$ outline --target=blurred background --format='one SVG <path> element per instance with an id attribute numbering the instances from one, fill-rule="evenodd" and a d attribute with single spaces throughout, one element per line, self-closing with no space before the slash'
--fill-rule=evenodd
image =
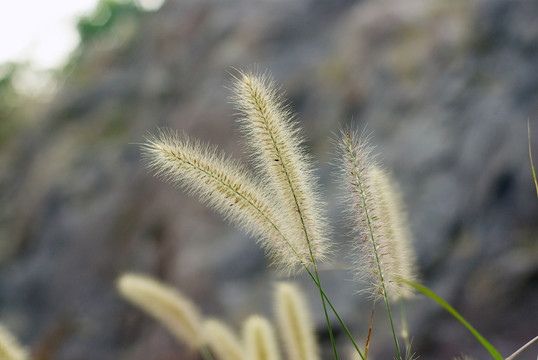
<path id="1" fill-rule="evenodd" d="M 457 1 L 416 0 L 404 1 L 344 0 L 322 1 L 172 0 L 143 2 L 103 0 L 80 2 L 81 7 L 37 1 L 18 8 L 13 2 L 4 2 L 0 78 L 0 320 L 40 359 L 199 359 L 171 337 L 162 326 L 119 298 L 113 286 L 118 275 L 129 270 L 151 275 L 177 287 L 194 300 L 207 315 L 219 317 L 238 330 L 245 317 L 256 312 L 272 318 L 272 282 L 285 279 L 268 266 L 263 252 L 253 240 L 223 221 L 220 216 L 172 186 L 153 177 L 141 161 L 139 142 L 162 126 L 186 132 L 246 161 L 229 98 L 232 69 L 268 69 L 284 90 L 306 136 L 308 151 L 314 155 L 333 228 L 333 239 L 343 254 L 350 242 L 342 219 L 331 135 L 342 125 L 370 131 L 380 159 L 399 181 L 407 205 L 422 282 L 446 298 L 506 357 L 538 334 L 538 202 L 531 175 L 526 124 L 530 120 L 533 151 L 538 160 L 538 2 L 497 0 Z M 483 360 L 489 356 L 458 322 L 429 300 L 419 296 L 407 304 L 413 347 L 420 359 L 448 359 L 464 353 Z M 337 255 L 338 263 L 325 266 L 321 277 L 338 310 L 363 345 L 372 305 L 357 293 L 362 287 L 344 267 L 349 259 Z M 388 322 L 382 307 L 378 305 L 370 354 L 373 360 L 394 358 Z M 305 276 L 294 278 L 308 295 L 325 359 L 332 358 L 316 287 Z M 338 345 L 344 355 L 349 342 L 335 323 Z M 536 360 L 536 345 L 518 358 Z M 24 45 L 22 36 L 32 28 L 31 42 Z"/>

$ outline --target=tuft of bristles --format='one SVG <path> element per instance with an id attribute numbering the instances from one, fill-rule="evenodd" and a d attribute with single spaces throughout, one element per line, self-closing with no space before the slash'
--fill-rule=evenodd
<path id="1" fill-rule="evenodd" d="M 279 360 L 280 356 L 274 329 L 270 322 L 263 317 L 256 315 L 252 315 L 243 323 L 243 338 L 245 342 L 247 355 L 247 360 Z"/>
<path id="2" fill-rule="evenodd" d="M 285 222 L 279 221 L 279 210 L 273 202 L 269 201 L 270 194 L 265 186 L 255 179 L 253 175 L 241 164 L 220 152 L 215 148 L 171 131 L 162 131 L 156 136 L 149 137 L 144 147 L 144 154 L 150 168 L 154 170 L 157 175 L 174 184 L 183 187 L 222 214 L 230 221 L 259 239 L 273 262 L 280 268 L 287 269 L 301 261 L 307 262 L 308 258 L 304 255 L 304 251 L 299 255 L 290 245 L 291 238 L 286 237 L 281 228 Z"/>
<path id="3" fill-rule="evenodd" d="M 5 360 L 24 360 L 28 359 L 28 354 L 26 350 L 21 346 L 15 338 L 5 327 L 0 324 L 0 359 Z"/>
<path id="4" fill-rule="evenodd" d="M 204 322 L 204 331 L 207 343 L 210 348 L 219 360 L 249 360 L 246 356 L 244 348 L 241 342 L 229 327 L 218 320 L 210 319 Z"/>
<path id="5" fill-rule="evenodd" d="M 415 255 L 412 249 L 411 236 L 408 224 L 409 220 L 405 211 L 404 212 L 402 195 L 396 182 L 388 171 L 383 169 L 379 166 L 374 165 L 370 170 L 374 186 L 378 195 L 378 215 L 380 220 L 384 222 L 384 235 L 388 240 L 387 249 L 382 249 L 382 253 L 386 254 L 390 259 L 390 272 L 386 280 L 393 291 L 389 294 L 394 298 L 411 298 L 413 294 L 410 287 L 404 284 L 401 280 L 416 281 L 416 276 Z"/>
<path id="6" fill-rule="evenodd" d="M 311 262 L 318 260 L 323 261 L 329 251 L 329 245 L 326 238 L 327 226 L 323 212 L 324 207 L 317 190 L 317 181 L 312 168 L 312 162 L 302 146 L 302 139 L 297 128 L 292 125 L 293 116 L 289 109 L 285 106 L 278 89 L 269 76 L 250 73 L 239 73 L 233 86 L 234 94 L 233 99 L 240 114 L 240 126 L 247 140 L 246 142 L 252 154 L 252 158 L 259 171 L 263 173 L 267 184 L 279 205 L 279 222 L 283 224 L 283 231 L 302 258 L 308 258 Z"/>
<path id="7" fill-rule="evenodd" d="M 275 299 L 275 310 L 280 336 L 284 343 L 288 359 L 303 360 L 315 360 L 320 359 L 318 344 L 316 343 L 314 328 L 308 310 L 308 304 L 298 287 L 290 283 L 279 283 L 276 288 Z"/>
<path id="8" fill-rule="evenodd" d="M 393 299 L 410 296 L 411 293 L 401 280 L 414 280 L 414 257 L 411 247 L 407 219 L 403 210 L 401 197 L 388 172 L 379 167 L 372 155 L 372 148 L 369 144 L 367 137 L 360 137 L 357 133 L 349 132 L 343 132 L 340 147 L 342 156 L 343 182 L 346 186 L 348 197 L 348 214 L 354 226 L 353 230 L 356 240 L 356 251 L 359 255 L 355 262 L 357 267 L 357 277 L 364 280 L 370 284 L 370 292 L 374 298 L 381 298 L 389 296 Z"/>
<path id="9" fill-rule="evenodd" d="M 192 302 L 177 291 L 177 290 L 148 277 L 140 275 L 130 274 L 125 274 L 120 277 L 117 282 L 117 287 L 121 295 L 127 300 L 143 310 L 167 327 L 172 334 L 178 339 L 186 344 L 193 350 L 199 349 L 204 343 L 205 339 L 203 333 L 201 316 L 198 309 Z"/>

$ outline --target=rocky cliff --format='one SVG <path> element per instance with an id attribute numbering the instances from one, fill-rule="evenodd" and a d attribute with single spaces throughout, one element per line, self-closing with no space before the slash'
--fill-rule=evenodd
<path id="1" fill-rule="evenodd" d="M 123 271 L 138 271 L 153 275 L 177 286 L 194 299 L 206 313 L 226 319 L 236 327 L 246 315 L 256 311 L 270 315 L 271 282 L 279 276 L 266 266 L 262 250 L 251 239 L 222 221 L 218 215 L 171 186 L 153 178 L 140 159 L 140 146 L 146 134 L 164 126 L 187 132 L 244 160 L 228 90 L 234 69 L 268 69 L 285 91 L 307 137 L 309 150 L 315 157 L 335 230 L 334 240 L 342 245 L 347 240 L 338 205 L 329 134 L 348 124 L 371 132 L 382 162 L 394 172 L 404 192 L 423 282 L 449 300 L 506 356 L 536 335 L 538 319 L 538 204 L 531 177 L 527 143 L 527 119 L 533 129 L 534 157 L 538 157 L 538 3 L 530 0 L 516 1 L 495 0 L 442 2 L 424 0 L 398 1 L 190 1 L 170 0 L 156 13 L 147 14 L 135 22 L 123 23 L 96 39 L 74 66 L 57 95 L 35 123 L 3 147 L 0 165 L 0 318 L 31 348 L 37 359 L 195 359 L 159 325 L 117 297 L 113 281 Z M 464 353 L 480 359 L 488 356 L 461 326 L 430 301 L 419 297 L 407 305 L 414 350 L 424 359 L 446 359 Z M 360 288 L 344 270 L 326 270 L 321 273 L 336 304 L 359 337 L 364 339 L 371 306 L 355 292 Z M 387 322 L 379 307 L 371 353 L 377 359 L 392 358 Z M 328 345 L 315 290 L 306 278 L 297 278 L 311 298 L 322 344 Z M 536 347 L 519 358 L 535 359 Z M 345 335 L 337 332 L 339 344 L 346 345 Z"/>

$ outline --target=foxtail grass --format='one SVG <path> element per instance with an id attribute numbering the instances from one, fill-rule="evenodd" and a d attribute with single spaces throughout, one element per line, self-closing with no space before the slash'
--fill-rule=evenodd
<path id="1" fill-rule="evenodd" d="M 125 274 L 120 277 L 117 282 L 117 287 L 121 295 L 127 300 L 143 310 L 164 325 L 179 340 L 184 343 L 193 350 L 199 351 L 204 346 L 205 340 L 202 325 L 202 318 L 197 307 L 188 299 L 176 290 L 151 278 L 145 276 L 132 274 Z"/>
<path id="2" fill-rule="evenodd" d="M 264 185 L 259 182 L 242 164 L 220 152 L 216 148 L 172 131 L 161 130 L 157 136 L 149 136 L 144 147 L 144 153 L 149 167 L 154 170 L 157 175 L 178 186 L 182 187 L 219 212 L 227 219 L 261 241 L 272 261 L 281 268 L 288 268 L 299 262 L 308 260 L 298 254 L 305 251 L 306 245 L 294 248 L 289 245 L 289 241 L 282 232 L 281 224 L 277 222 L 278 216 L 278 208 L 270 201 Z"/>
<path id="3" fill-rule="evenodd" d="M 184 187 L 251 234 L 261 239 L 273 263 L 290 273 L 305 267 L 319 289 L 329 333 L 336 359 L 338 359 L 336 348 L 316 263 L 326 258 L 330 248 L 326 235 L 328 227 L 322 210 L 323 205 L 319 197 L 310 159 L 301 146 L 301 138 L 298 131 L 291 123 L 293 117 L 284 105 L 275 86 L 267 76 L 241 73 L 237 79 L 234 87 L 236 104 L 242 115 L 241 127 L 245 134 L 259 173 L 263 176 L 264 181 L 258 180 L 239 164 L 213 148 L 184 136 L 162 130 L 158 136 L 148 138 L 144 150 L 149 165 L 157 174 L 175 184 Z M 313 273 L 308 270 L 311 264 Z"/>
<path id="4" fill-rule="evenodd" d="M 244 345 L 234 332 L 225 324 L 217 320 L 209 319 L 204 322 L 204 331 L 207 343 L 210 348 L 218 359 L 223 360 L 248 360 Z"/>
<path id="5" fill-rule="evenodd" d="M 294 115 L 284 103 L 281 93 L 269 76 L 263 74 L 239 73 L 233 86 L 234 94 L 233 99 L 241 116 L 239 124 L 247 141 L 245 142 L 259 171 L 267 180 L 268 187 L 278 200 L 279 208 L 294 244 L 308 244 L 308 249 L 300 255 L 310 258 L 310 262 L 321 261 L 329 254 L 329 243 L 326 238 L 328 226 L 323 213 L 324 204 L 320 199 L 311 159 L 304 150 L 302 137 L 298 129 L 293 124 Z M 305 246 L 294 246 L 300 250 Z"/>
<path id="6" fill-rule="evenodd" d="M 266 319 L 257 315 L 252 315 L 244 322 L 243 329 L 243 338 L 245 343 L 247 356 L 248 360 L 280 360 L 280 356 L 274 329 L 270 322 Z"/>
<path id="7" fill-rule="evenodd" d="M 278 329 L 285 346 L 286 353 L 289 359 L 304 360 L 316 360 L 320 359 L 318 346 L 315 337 L 314 329 L 308 309 L 308 305 L 303 295 L 297 287 L 289 283 L 279 283 L 276 288 L 275 300 L 274 302 L 277 319 Z"/>
<path id="8" fill-rule="evenodd" d="M 368 290 L 374 300 L 382 299 L 385 303 L 390 323 L 398 359 L 401 359 L 400 351 L 393 320 L 389 299 L 398 299 L 411 294 L 402 283 L 402 279 L 414 279 L 414 260 L 412 255 L 406 221 L 402 208 L 400 195 L 393 184 L 388 173 L 380 168 L 372 153 L 372 149 L 367 137 L 349 131 L 341 133 L 340 150 L 342 162 L 342 182 L 345 186 L 348 194 L 348 218 L 354 226 L 353 233 L 355 237 L 356 271 L 357 277 L 366 281 L 369 286 Z"/>
<path id="9" fill-rule="evenodd" d="M 284 101 L 282 93 L 267 74 L 238 72 L 234 79 L 233 100 L 240 115 L 239 124 L 253 169 L 247 167 L 211 146 L 168 130 L 162 130 L 155 136 L 149 136 L 144 146 L 144 153 L 150 168 L 158 175 L 194 195 L 224 216 L 229 221 L 259 240 L 274 265 L 283 272 L 293 274 L 303 270 L 310 276 L 319 291 L 335 360 L 338 354 L 327 308 L 332 309 L 360 359 L 366 360 L 370 337 L 369 333 L 364 355 L 323 289 L 317 264 L 330 258 L 332 248 L 323 203 L 320 196 L 312 160 L 305 150 L 301 133 L 295 125 L 294 116 Z M 366 291 L 373 300 L 373 306 L 379 300 L 385 302 L 398 360 L 413 358 L 405 314 L 404 300 L 412 297 L 412 287 L 425 293 L 446 308 L 450 309 L 416 283 L 416 269 L 409 228 L 401 194 L 392 176 L 376 160 L 367 139 L 354 132 L 343 132 L 340 143 L 342 182 L 347 188 L 348 218 L 353 226 L 356 277 L 367 283 Z M 243 330 L 243 345 L 224 324 L 211 320 L 204 322 L 203 332 L 190 341 L 192 347 L 198 347 L 204 357 L 212 356 L 202 344 L 207 343 L 217 357 L 226 360 L 276 360 L 280 357 L 271 323 L 262 318 L 254 317 L 246 321 Z M 288 357 L 297 360 L 317 360 L 319 354 L 305 309 L 306 305 L 299 292 L 292 285 L 280 284 L 275 299 L 278 324 Z M 401 335 L 406 345 L 406 353 L 401 355 L 390 304 L 400 300 L 402 319 Z M 162 313 L 151 308 L 156 304 L 127 297 L 166 325 L 174 332 L 174 328 Z M 500 359 L 500 354 L 482 338 L 476 337 L 488 348 L 495 359 Z M 532 163 L 529 127 L 529 155 Z M 463 322 L 474 335 L 473 329 Z"/>
<path id="10" fill-rule="evenodd" d="M 329 250 L 329 243 L 326 238 L 328 226 L 322 211 L 323 205 L 317 191 L 317 181 L 313 173 L 312 162 L 301 146 L 302 139 L 297 128 L 292 125 L 293 115 L 285 105 L 278 89 L 268 76 L 249 73 L 240 73 L 236 80 L 234 88 L 234 100 L 242 117 L 240 122 L 241 128 L 249 140 L 247 144 L 251 150 L 259 170 L 267 176 L 267 183 L 274 195 L 281 210 L 280 214 L 284 215 L 292 246 L 297 249 L 302 249 L 306 243 L 307 251 L 298 253 L 301 258 L 306 256 L 313 269 L 315 282 L 318 287 L 335 358 L 338 359 L 337 351 L 318 272 L 316 261 L 323 260 Z"/>

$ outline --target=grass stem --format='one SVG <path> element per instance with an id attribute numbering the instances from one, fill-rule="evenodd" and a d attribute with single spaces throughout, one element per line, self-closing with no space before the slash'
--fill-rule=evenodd
<path id="1" fill-rule="evenodd" d="M 412 287 L 418 291 L 429 297 L 440 305 L 465 326 L 475 337 L 490 353 L 494 359 L 499 360 L 503 360 L 503 358 L 500 354 L 483 336 L 479 334 L 477 330 L 471 325 L 449 304 L 434 292 L 428 288 L 422 285 L 406 280 L 401 280 L 406 284 Z"/>
<path id="2" fill-rule="evenodd" d="M 538 336 L 537 336 L 531 340 L 515 352 L 513 354 L 506 358 L 506 360 L 512 360 L 524 350 L 538 340 Z"/>
<path id="3" fill-rule="evenodd" d="M 366 343 L 365 348 L 365 360 L 367 360 L 367 358 L 370 342 L 371 334 L 373 325 L 373 321 L 375 306 L 375 302 L 373 302 L 370 320 L 368 334 Z"/>

